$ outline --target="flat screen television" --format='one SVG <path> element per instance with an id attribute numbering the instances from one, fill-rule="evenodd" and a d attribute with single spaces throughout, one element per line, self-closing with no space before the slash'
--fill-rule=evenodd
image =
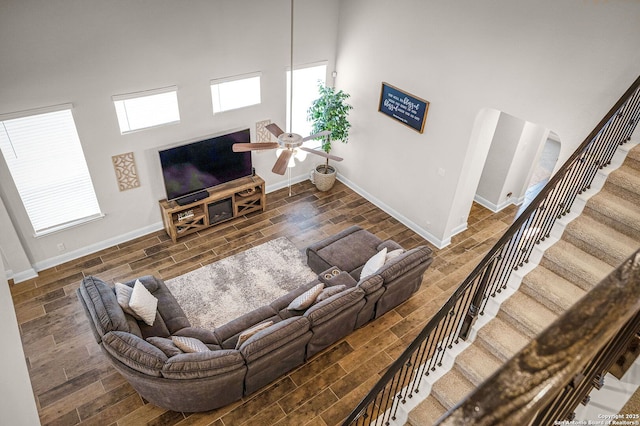
<path id="1" fill-rule="evenodd" d="M 251 152 L 236 153 L 232 151 L 232 145 L 237 142 L 250 142 L 250 132 L 248 128 L 239 131 L 190 143 L 159 151 L 161 167 L 167 199 L 179 201 L 187 197 L 212 187 L 244 177 L 253 175 Z"/>

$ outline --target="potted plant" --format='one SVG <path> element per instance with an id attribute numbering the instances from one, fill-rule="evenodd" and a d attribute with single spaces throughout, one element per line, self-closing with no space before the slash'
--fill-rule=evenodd
<path id="1" fill-rule="evenodd" d="M 331 133 L 323 139 L 321 148 L 325 153 L 329 154 L 332 146 L 332 140 L 339 140 L 344 143 L 348 143 L 348 133 L 351 125 L 348 119 L 349 111 L 354 108 L 345 102 L 350 96 L 350 95 L 341 90 L 336 91 L 333 87 L 329 87 L 319 82 L 318 87 L 320 97 L 313 101 L 308 111 L 308 119 L 312 124 L 312 134 L 324 131 L 330 131 Z M 330 189 L 335 182 L 336 176 L 336 171 L 335 167 L 329 165 L 329 158 L 327 158 L 325 164 L 318 165 L 312 172 L 312 181 L 320 191 L 326 191 Z"/>

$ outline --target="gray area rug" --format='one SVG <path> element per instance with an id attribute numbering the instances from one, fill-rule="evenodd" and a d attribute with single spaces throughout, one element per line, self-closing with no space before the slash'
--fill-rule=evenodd
<path id="1" fill-rule="evenodd" d="M 193 326 L 212 329 L 270 302 L 302 284 L 318 277 L 307 265 L 305 255 L 284 236 L 172 279 L 164 282 L 175 297 Z"/>

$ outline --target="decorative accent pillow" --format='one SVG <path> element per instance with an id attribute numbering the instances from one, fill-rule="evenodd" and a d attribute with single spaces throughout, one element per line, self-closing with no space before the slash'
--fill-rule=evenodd
<path id="1" fill-rule="evenodd" d="M 167 357 L 171 357 L 183 353 L 183 351 L 176 346 L 172 339 L 159 337 L 150 337 L 145 340 L 158 348 L 163 352 L 164 352 Z"/>
<path id="2" fill-rule="evenodd" d="M 252 327 L 244 331 L 240 334 L 236 345 L 236 349 L 240 349 L 243 343 L 246 342 L 249 338 L 272 325 L 273 325 L 273 321 L 269 321 L 262 323 Z"/>
<path id="3" fill-rule="evenodd" d="M 334 286 L 328 287 L 322 290 L 322 291 L 317 297 L 314 303 L 317 303 L 329 298 L 334 295 L 339 293 L 345 290 L 346 289 L 346 285 L 338 285 Z"/>
<path id="4" fill-rule="evenodd" d="M 171 339 L 176 346 L 181 350 L 187 353 L 202 352 L 207 352 L 210 350 L 204 343 L 197 339 L 189 337 L 183 336 L 172 336 Z"/>
<path id="5" fill-rule="evenodd" d="M 373 274 L 384 265 L 386 258 L 387 252 L 387 248 L 385 247 L 376 254 L 369 259 L 365 264 L 362 270 L 360 275 L 360 279 L 362 279 Z"/>
<path id="6" fill-rule="evenodd" d="M 158 300 L 153 296 L 139 280 L 136 280 L 129 303 L 129 306 L 147 325 L 152 326 L 155 320 Z"/>
<path id="7" fill-rule="evenodd" d="M 385 260 L 385 264 L 386 263 L 395 258 L 403 254 L 404 253 L 404 249 L 395 249 L 397 250 L 393 250 L 387 253 Z"/>
<path id="8" fill-rule="evenodd" d="M 118 282 L 115 285 L 116 296 L 118 304 L 120 305 L 124 312 L 132 316 L 138 320 L 142 320 L 131 308 L 129 304 L 130 300 L 133 290 L 133 288 Z"/>
<path id="9" fill-rule="evenodd" d="M 287 310 L 303 310 L 311 306 L 318 296 L 322 291 L 324 287 L 324 283 L 319 283 L 297 297 L 288 305 Z"/>

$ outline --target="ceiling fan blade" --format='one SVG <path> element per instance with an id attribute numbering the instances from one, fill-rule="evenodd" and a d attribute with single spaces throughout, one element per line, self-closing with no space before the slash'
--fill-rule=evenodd
<path id="1" fill-rule="evenodd" d="M 331 132 L 326 130 L 321 132 L 320 132 L 303 138 L 302 141 L 303 142 L 321 137 L 327 136 L 330 135 Z"/>
<path id="2" fill-rule="evenodd" d="M 277 174 L 284 175 L 286 171 L 288 163 L 293 153 L 294 152 L 288 149 L 282 151 L 275 164 L 272 170 L 272 172 Z"/>
<path id="3" fill-rule="evenodd" d="M 279 147 L 279 143 L 273 142 L 271 143 L 236 143 L 232 145 L 233 152 L 244 152 L 256 150 L 261 150 L 277 148 Z"/>
<path id="4" fill-rule="evenodd" d="M 320 156 L 336 161 L 343 161 L 343 158 L 334 155 L 328 154 L 323 151 L 308 148 L 304 147 L 298 147 L 297 149 L 312 153 L 316 155 Z"/>
<path id="5" fill-rule="evenodd" d="M 265 126 L 266 129 L 275 136 L 277 137 L 284 133 L 284 131 L 277 125 L 274 123 L 272 123 Z"/>

